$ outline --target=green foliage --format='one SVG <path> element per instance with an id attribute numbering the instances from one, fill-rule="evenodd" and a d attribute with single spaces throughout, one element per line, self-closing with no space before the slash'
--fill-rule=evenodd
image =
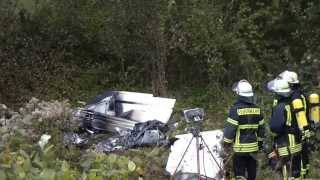
<path id="1" fill-rule="evenodd" d="M 267 118 L 270 113 L 270 97 L 262 92 L 262 83 L 285 69 L 297 70 L 306 90 L 319 91 L 320 25 L 319 20 L 320 2 L 316 0 L 269 1 L 265 0 L 248 1 L 200 0 L 108 0 L 104 1 L 94 0 L 47 1 L 29 0 L 0 0 L 0 97 L 0 101 L 16 108 L 34 96 L 45 100 L 58 99 L 69 99 L 71 104 L 75 104 L 78 100 L 86 101 L 98 93 L 106 89 L 113 89 L 148 92 L 158 84 L 167 85 L 172 96 L 178 99 L 176 112 L 188 107 L 200 106 L 205 108 L 206 112 L 205 130 L 222 127 L 228 108 L 234 100 L 230 87 L 234 81 L 244 78 L 248 79 L 260 93 L 259 103 L 263 108 Z M 0 143 L 1 157 L 0 179 L 7 177 L 11 179 L 44 179 L 53 177 L 57 179 L 73 179 L 80 177 L 84 179 L 98 179 L 126 177 L 135 177 L 139 175 L 162 176 L 167 151 L 160 149 L 144 149 L 135 153 L 130 152 L 119 155 L 100 155 L 93 152 L 85 153 L 78 149 L 72 148 L 67 149 L 60 141 L 62 130 L 69 115 L 64 114 L 43 119 L 31 116 L 32 108 L 17 113 L 13 122 L 0 127 L 1 139 Z M 46 154 L 35 145 L 44 132 L 52 136 Z M 178 133 L 182 133 L 185 124 L 181 123 Z M 311 171 L 316 178 L 317 167 Z M 267 176 L 273 172 L 262 171 Z M 174 118 L 181 119 L 177 112 Z"/>
<path id="2" fill-rule="evenodd" d="M 319 2 L 314 0 L 302 1 L 223 1 L 219 0 L 209 1 L 156 0 L 152 1 L 67 1 L 38 1 L 32 0 L 24 1 L 13 0 L 9 1 L 1 1 L 0 16 L 0 25 L 5 28 L 0 29 L 0 70 L 2 74 L 0 78 L 0 100 L 15 105 L 27 100 L 34 94 L 43 99 L 62 99 L 67 98 L 74 102 L 79 99 L 85 100 L 104 89 L 114 89 L 118 88 L 145 91 L 151 91 L 151 80 L 155 84 L 159 83 L 168 84 L 170 90 L 179 90 L 186 87 L 229 86 L 237 79 L 246 78 L 256 85 L 287 68 L 297 70 L 302 78 L 313 80 L 308 85 L 318 85 L 319 79 L 319 25 L 318 20 Z M 158 61 L 162 65 L 157 66 Z"/>
<path id="3" fill-rule="evenodd" d="M 105 154 L 99 154 L 91 151 L 83 152 L 80 154 L 74 149 L 64 156 L 58 154 L 65 152 L 69 150 L 61 150 L 59 147 L 62 143 L 60 138 L 60 142 L 55 142 L 55 145 L 49 142 L 42 150 L 37 144 L 29 145 L 30 139 L 26 137 L 16 134 L 7 141 L 5 149 L 0 153 L 0 165 L 1 167 L 0 176 L 7 177 L 2 179 L 53 179 L 78 179 L 78 178 L 91 180 L 92 179 L 127 179 L 130 177 L 136 177 L 138 174 L 139 167 L 131 160 L 127 157 L 114 154 L 107 155 Z M 78 159 L 65 158 L 70 155 L 74 156 L 78 156 Z M 66 159 L 60 159 L 60 157 L 64 158 Z M 53 126 L 52 129 L 56 129 Z"/>
<path id="4" fill-rule="evenodd" d="M 114 155 L 116 154 L 105 155 L 107 154 L 98 154 L 93 152 L 89 152 L 91 153 L 86 154 L 81 161 L 81 166 L 88 175 L 88 179 L 104 178 L 117 179 L 122 179 L 120 178 L 128 179 L 129 177 L 133 177 L 136 170 L 136 164 L 132 161 L 127 158 L 129 157 Z"/>
<path id="5" fill-rule="evenodd" d="M 1 152 L 0 157 L 1 168 L 2 170 L 1 175 L 9 179 L 58 179 L 62 178 L 69 179 L 74 179 L 80 176 L 79 172 L 72 168 L 71 169 L 69 165 L 66 161 L 56 160 L 56 151 L 53 145 L 48 144 L 44 149 L 39 149 L 41 148 L 35 145 L 28 148 L 23 148 L 26 144 L 26 142 L 21 142 L 19 150 L 10 149 L 10 146 L 14 145 L 14 140 L 10 140 L 8 144 L 7 148 Z M 23 139 L 22 137 L 19 138 Z"/>
<path id="6" fill-rule="evenodd" d="M 28 146 L 26 141 L 28 138 L 17 135 L 11 138 L 10 138 L 5 149 L 0 154 L 0 168 L 1 166 L 0 176 L 3 179 L 46 179 L 84 179 L 92 180 L 101 179 L 132 179 L 136 178 L 140 175 L 149 176 L 153 176 L 158 178 L 163 177 L 163 169 L 162 169 L 168 155 L 165 149 L 150 149 L 146 148 L 143 150 L 128 152 L 122 155 L 97 153 L 93 151 L 83 151 L 79 155 L 76 150 L 72 150 L 61 159 L 59 154 L 68 150 L 61 151 L 59 148 L 59 143 L 53 144 L 49 142 L 43 150 L 36 144 Z M 78 156 L 78 159 L 71 159 L 66 157 L 71 155 Z M 17 143 L 17 139 L 19 139 L 19 148 L 14 148 Z"/>

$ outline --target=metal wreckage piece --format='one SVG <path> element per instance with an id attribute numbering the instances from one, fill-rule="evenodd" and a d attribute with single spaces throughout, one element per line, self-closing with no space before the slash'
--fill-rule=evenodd
<path id="1" fill-rule="evenodd" d="M 133 130 L 127 130 L 126 134 L 115 137 L 108 138 L 107 140 L 102 141 L 97 144 L 96 149 L 99 152 L 110 152 L 121 149 L 128 149 L 137 147 L 150 146 L 157 146 L 168 145 L 171 143 L 166 135 L 167 130 L 168 132 L 168 126 L 161 122 L 154 120 L 155 121 L 150 121 L 143 123 L 139 123 L 135 125 Z"/>
<path id="2" fill-rule="evenodd" d="M 78 146 L 82 146 L 86 145 L 99 134 L 106 134 L 111 133 L 116 135 L 107 138 L 105 138 L 98 142 L 95 149 L 100 152 L 110 152 L 121 149 L 126 149 L 144 146 L 158 146 L 171 144 L 166 134 L 169 129 L 167 123 L 171 117 L 176 99 L 172 99 L 155 97 L 151 94 L 119 91 L 107 91 L 102 94 L 97 96 L 84 107 L 74 114 L 83 123 L 78 132 L 64 134 L 64 140 L 65 144 L 70 144 Z"/>

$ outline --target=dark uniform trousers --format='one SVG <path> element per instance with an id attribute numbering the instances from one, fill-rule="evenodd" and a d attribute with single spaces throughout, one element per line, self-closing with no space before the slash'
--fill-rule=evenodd
<path id="1" fill-rule="evenodd" d="M 233 158 L 233 167 L 237 167 L 235 168 L 234 169 L 234 173 L 237 179 L 245 179 L 246 176 L 247 178 L 247 180 L 255 180 L 256 176 L 257 166 L 257 162 L 254 156 L 248 153 L 244 154 L 235 154 Z M 247 171 L 247 175 L 246 173 Z"/>
<path id="2" fill-rule="evenodd" d="M 290 178 L 288 177 L 300 178 L 301 176 L 301 153 L 297 153 L 289 156 L 281 157 L 280 158 L 280 162 L 282 165 L 282 169 L 281 169 L 283 177 L 286 179 Z"/>
<path id="3" fill-rule="evenodd" d="M 301 174 L 305 179 L 305 177 L 308 173 L 309 169 L 310 164 L 309 166 L 309 155 L 311 151 L 309 149 L 309 144 L 306 142 L 304 142 L 302 146 L 301 159 L 302 161 Z"/>

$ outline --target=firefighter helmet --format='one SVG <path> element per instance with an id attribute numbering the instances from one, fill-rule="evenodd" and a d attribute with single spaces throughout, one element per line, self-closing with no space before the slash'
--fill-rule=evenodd
<path id="1" fill-rule="evenodd" d="M 283 72 L 278 75 L 278 78 L 281 79 L 285 80 L 290 84 L 299 84 L 298 76 L 296 72 L 292 71 L 289 71 L 287 70 Z"/>
<path id="2" fill-rule="evenodd" d="M 289 84 L 286 80 L 276 78 L 276 79 L 273 80 L 269 82 L 268 83 L 267 87 L 270 91 L 282 96 L 288 97 L 291 93 L 291 90 Z"/>
<path id="3" fill-rule="evenodd" d="M 239 96 L 250 97 L 254 96 L 252 85 L 246 80 L 244 79 L 237 82 L 233 85 L 232 90 L 238 94 Z"/>

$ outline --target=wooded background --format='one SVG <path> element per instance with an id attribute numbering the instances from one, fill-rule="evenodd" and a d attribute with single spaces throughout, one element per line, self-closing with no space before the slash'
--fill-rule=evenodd
<path id="1" fill-rule="evenodd" d="M 225 87 L 229 88 L 234 81 L 245 78 L 252 82 L 259 90 L 264 82 L 285 69 L 296 70 L 307 85 L 318 86 L 320 78 L 320 0 L 245 0 L 241 1 L 229 0 L 67 0 L 0 0 L 0 102 L 15 105 L 25 101 L 34 96 L 44 99 L 57 99 L 84 100 L 103 90 L 112 89 L 148 92 L 163 96 L 188 89 L 196 88 L 214 91 Z"/>
<path id="2" fill-rule="evenodd" d="M 121 90 L 153 93 L 160 96 L 176 98 L 175 112 L 179 112 L 184 108 L 203 107 L 206 113 L 202 131 L 222 128 L 230 106 L 235 99 L 230 87 L 234 82 L 245 78 L 252 83 L 259 97 L 258 105 L 262 108 L 266 121 L 270 115 L 273 97 L 262 90 L 264 83 L 286 69 L 296 71 L 308 93 L 315 91 L 319 93 L 320 71 L 320 0 L 84 0 L 0 0 L 0 179 L 87 179 L 91 180 L 114 179 L 137 179 L 139 175 L 146 179 L 167 179 L 165 167 L 170 148 L 140 148 L 113 154 L 101 154 L 89 149 L 66 147 L 61 138 L 66 130 L 70 131 L 77 126 L 71 126 L 71 112 L 79 100 L 86 101 L 105 90 Z M 258 179 L 274 179 L 275 172 L 269 167 L 265 154 L 259 153 Z M 320 178 L 320 153 L 317 149 L 312 155 L 310 178 Z M 173 121 L 179 121 L 179 126 L 170 136 L 185 133 L 186 122 L 180 120 L 179 113 L 174 113 Z M 38 142 L 42 134 L 48 134 L 52 137 L 44 149 L 40 149 Z M 43 110 L 44 114 L 51 113 L 53 117 L 37 116 L 38 109 Z M 265 143 L 271 152 L 271 138 L 267 137 Z M 30 97 L 37 97 L 43 101 Z M 319 140 L 320 134 L 316 133 Z"/>

